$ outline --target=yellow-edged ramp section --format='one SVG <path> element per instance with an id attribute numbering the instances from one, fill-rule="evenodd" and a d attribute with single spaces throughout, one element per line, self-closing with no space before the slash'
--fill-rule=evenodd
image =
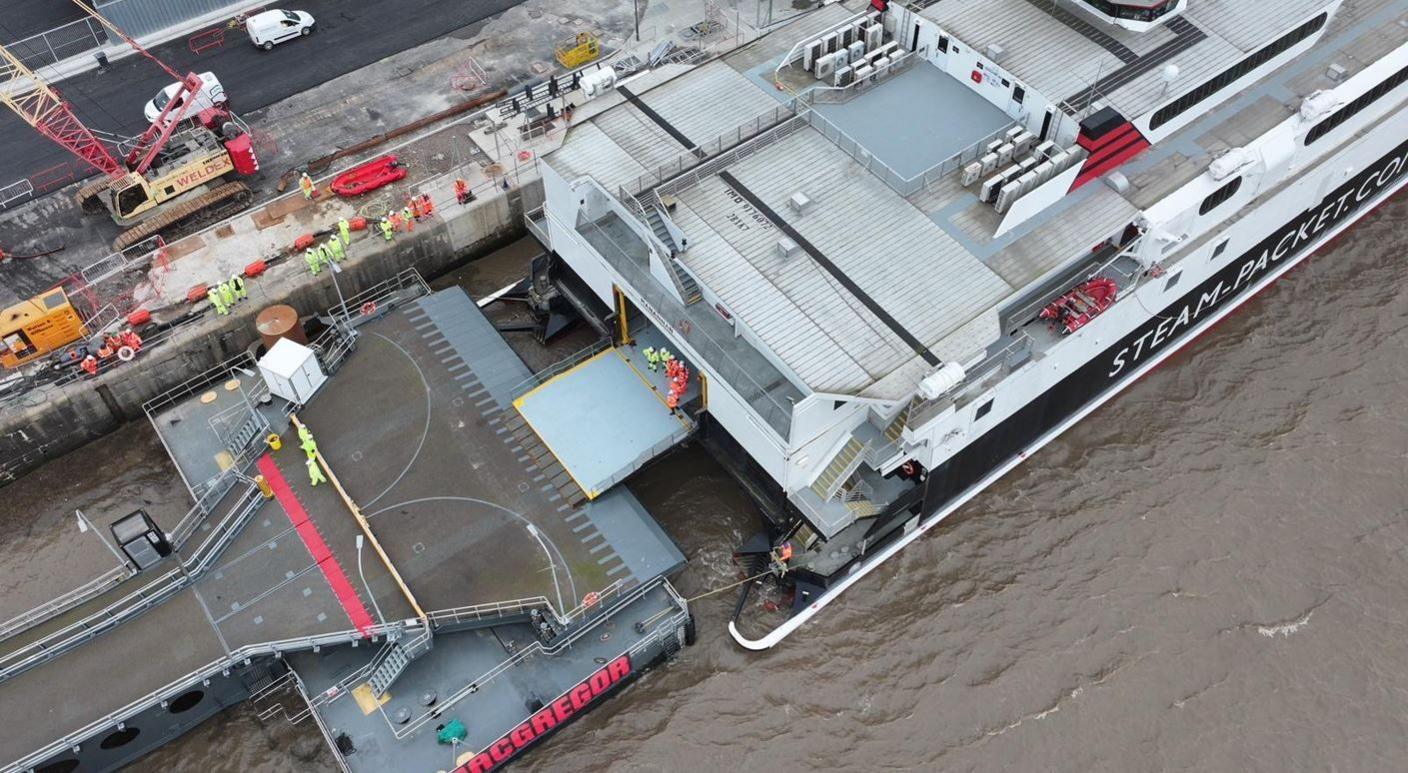
<path id="1" fill-rule="evenodd" d="M 690 373 L 687 389 L 680 400 L 681 409 L 673 412 L 667 406 L 668 380 L 662 367 L 651 371 L 640 347 L 648 344 L 648 337 L 642 335 L 639 346 L 610 347 L 542 383 L 514 401 L 515 408 L 588 497 L 593 499 L 687 437 L 696 426 L 683 409 L 700 394 L 697 375 Z"/>

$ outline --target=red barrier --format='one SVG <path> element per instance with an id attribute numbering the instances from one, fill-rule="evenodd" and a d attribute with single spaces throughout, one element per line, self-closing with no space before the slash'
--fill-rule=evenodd
<path id="1" fill-rule="evenodd" d="M 75 172 L 70 163 L 66 162 L 43 170 L 33 175 L 29 179 L 36 196 L 67 184 L 76 179 Z"/>
<path id="2" fill-rule="evenodd" d="M 188 46 L 193 54 L 200 54 L 211 49 L 221 47 L 224 41 L 225 30 L 222 26 L 194 34 L 188 40 Z"/>

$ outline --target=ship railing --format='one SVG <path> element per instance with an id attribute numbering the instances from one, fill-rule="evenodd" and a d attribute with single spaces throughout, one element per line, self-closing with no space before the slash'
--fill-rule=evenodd
<path id="1" fill-rule="evenodd" d="M 247 352 L 243 352 L 188 379 L 143 403 L 143 411 L 156 427 L 155 414 L 159 411 L 171 406 L 189 397 L 205 391 L 211 386 L 225 380 L 231 372 L 237 368 L 252 371 L 258 366 L 252 355 Z"/>
<path id="2" fill-rule="evenodd" d="M 14 203 L 31 198 L 34 194 L 34 187 L 29 179 L 25 178 L 17 181 L 0 189 L 0 210 L 4 210 Z"/>
<path id="3" fill-rule="evenodd" d="M 852 137 L 814 108 L 803 113 L 810 125 L 861 166 L 887 184 L 901 196 L 908 197 L 925 189 L 942 179 L 957 172 L 962 166 L 980 158 L 983 150 L 989 143 L 1005 134 L 1016 122 L 1010 122 L 979 140 L 923 170 L 908 177 L 902 175 L 876 156 L 862 143 Z"/>
<path id="4" fill-rule="evenodd" d="M 413 268 L 406 268 L 391 277 L 376 283 L 358 293 L 344 297 L 344 302 L 330 310 L 332 316 L 354 325 L 365 319 L 371 319 L 399 303 L 430 295 L 431 289 L 419 272 Z"/>
<path id="5" fill-rule="evenodd" d="M 524 214 L 524 221 L 527 229 L 540 243 L 546 247 L 550 247 L 550 238 L 546 226 L 546 221 L 544 217 L 544 206 L 540 206 L 535 209 Z"/>
<path id="6" fill-rule="evenodd" d="M 665 176 L 655 189 L 660 196 L 674 195 L 694 187 L 702 181 L 768 147 L 806 125 L 805 110 L 798 111 L 794 106 L 785 106 L 774 110 L 783 118 L 763 130 L 732 147 L 696 165 Z"/>
<path id="7" fill-rule="evenodd" d="M 540 385 L 588 360 L 613 346 L 609 340 L 599 340 L 577 351 L 541 370 L 534 373 L 516 385 L 511 392 L 515 399 L 522 396 Z"/>
<path id="8" fill-rule="evenodd" d="M 52 659 L 100 635 L 170 597 L 191 584 L 208 569 L 262 504 L 257 486 L 251 482 L 226 516 L 189 558 L 177 556 L 176 565 L 156 579 L 141 585 L 104 607 L 44 637 L 0 657 L 0 681 Z"/>
<path id="9" fill-rule="evenodd" d="M 331 326 L 325 330 L 312 341 L 309 346 L 313 351 L 318 362 L 325 374 L 334 375 L 355 347 L 358 334 L 354 331 L 342 329 L 336 326 Z"/>
<path id="10" fill-rule="evenodd" d="M 779 398 L 773 391 L 789 381 L 775 365 L 759 356 L 760 362 L 751 367 L 740 362 L 730 353 L 730 348 L 736 347 L 738 338 L 730 324 L 727 332 L 717 330 L 717 326 L 729 325 L 714 313 L 701 317 L 699 324 L 691 320 L 675 329 L 696 353 L 699 360 L 713 368 L 724 382 L 744 400 L 762 422 L 776 434 L 779 440 L 784 441 L 789 437 L 793 407 Z M 646 281 L 653 278 L 616 239 L 595 223 L 586 223 L 601 237 L 601 241 L 588 245 L 625 277 L 626 281 L 643 293 L 659 283 Z M 759 365 L 772 368 L 778 379 L 767 386 L 758 382 Z M 662 288 L 660 298 L 680 303 Z M 606 244 L 610 244 L 612 254 L 599 248 Z M 718 339 L 707 328 L 715 325 Z M 653 301 L 647 296 L 647 305 Z M 561 227 L 561 221 L 554 220 Z"/>
<path id="11" fill-rule="evenodd" d="M 544 595 L 525 598 L 491 602 L 432 611 L 427 613 L 427 618 L 432 625 L 441 626 L 498 619 L 511 615 L 528 614 L 532 609 L 546 610 L 561 622 L 559 614 Z"/>
<path id="12" fill-rule="evenodd" d="M 369 679 L 373 673 L 383 665 L 398 645 L 413 658 L 429 650 L 433 632 L 418 617 L 401 622 L 398 628 L 387 632 L 385 643 L 375 656 L 364 665 L 315 695 L 304 693 L 306 708 L 295 715 L 287 715 L 289 723 L 298 724 L 309 713 L 348 694 L 356 685 Z M 418 634 L 408 634 L 412 629 L 419 630 Z"/>
<path id="13" fill-rule="evenodd" d="M 1013 358 L 1024 349 L 1031 349 L 1033 340 L 1027 332 L 1022 331 L 1000 350 L 986 357 L 971 369 L 966 369 L 963 382 L 945 394 L 932 400 L 927 400 L 917 395 L 911 400 L 905 428 L 918 428 L 951 407 L 961 407 L 988 386 L 993 378 L 1004 376 L 1011 371 Z"/>
<path id="14" fill-rule="evenodd" d="M 377 641 L 383 636 L 403 630 L 406 624 L 403 620 L 372 625 L 365 630 L 351 629 L 247 645 L 216 659 L 98 719 L 49 743 L 45 746 L 13 762 L 6 769 L 25 770 L 41 763 L 51 756 L 65 749 L 71 748 L 99 732 L 113 727 L 118 723 L 164 700 L 173 699 L 191 685 L 215 676 L 232 667 L 249 665 L 255 657 L 281 657 L 287 653 L 368 640 Z"/>
<path id="15" fill-rule="evenodd" d="M 767 110 L 741 122 L 732 129 L 724 131 L 694 148 L 677 153 L 675 158 L 658 165 L 652 170 L 620 186 L 633 195 L 663 184 L 677 176 L 732 149 L 738 148 L 795 116 L 799 108 L 798 104 L 789 102 Z"/>
<path id="16" fill-rule="evenodd" d="M 401 740 L 411 735 L 444 714 L 447 709 L 509 670 L 533 657 L 555 655 L 569 648 L 578 640 L 603 623 L 610 616 L 601 614 L 547 645 L 535 641 L 461 688 L 430 710 L 402 725 L 396 724 L 382 712 L 395 738 Z M 637 653 L 659 640 L 664 632 L 672 633 L 689 619 L 687 605 L 663 577 L 655 582 L 640 585 L 620 597 L 613 606 L 623 606 L 638 600 L 657 588 L 665 587 L 671 603 L 665 608 L 657 620 L 656 630 L 620 653 Z M 667 619 L 672 624 L 665 626 L 659 625 L 657 621 Z M 677 610 L 669 615 L 671 609 Z"/>
<path id="17" fill-rule="evenodd" d="M 82 604 L 106 592 L 130 577 L 133 573 L 129 566 L 125 565 L 115 566 L 84 584 L 60 595 L 40 605 L 0 623 L 0 641 Z"/>

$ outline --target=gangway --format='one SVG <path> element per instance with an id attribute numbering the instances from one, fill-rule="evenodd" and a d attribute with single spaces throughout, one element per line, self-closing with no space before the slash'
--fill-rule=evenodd
<path id="1" fill-rule="evenodd" d="M 634 344 L 608 347 L 532 386 L 514 400 L 514 407 L 590 500 L 691 436 L 697 425 L 685 408 L 701 394 L 697 378 L 693 373 L 676 409 L 668 407 L 669 379 L 662 366 L 651 367 L 643 353 L 647 347 L 664 348 L 664 339 L 651 328 L 638 334 Z"/>

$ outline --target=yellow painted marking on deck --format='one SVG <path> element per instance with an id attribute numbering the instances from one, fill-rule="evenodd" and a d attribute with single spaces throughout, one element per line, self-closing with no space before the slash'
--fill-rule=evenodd
<path id="1" fill-rule="evenodd" d="M 397 584 L 418 618 L 428 623 L 428 617 L 391 561 L 370 527 L 369 523 L 358 506 L 348 494 L 319 449 L 316 457 L 328 480 L 339 494 L 359 525 L 380 559 Z M 290 419 L 296 429 L 306 427 L 295 414 L 290 414 Z"/>
<path id="2" fill-rule="evenodd" d="M 352 690 L 352 695 L 364 715 L 369 715 L 388 702 L 391 696 L 389 691 L 382 694 L 379 700 L 374 696 L 370 683 L 363 683 Z"/>
<path id="3" fill-rule="evenodd" d="M 222 450 L 215 455 L 214 459 L 220 471 L 223 472 L 234 466 L 234 459 L 228 450 Z"/>

